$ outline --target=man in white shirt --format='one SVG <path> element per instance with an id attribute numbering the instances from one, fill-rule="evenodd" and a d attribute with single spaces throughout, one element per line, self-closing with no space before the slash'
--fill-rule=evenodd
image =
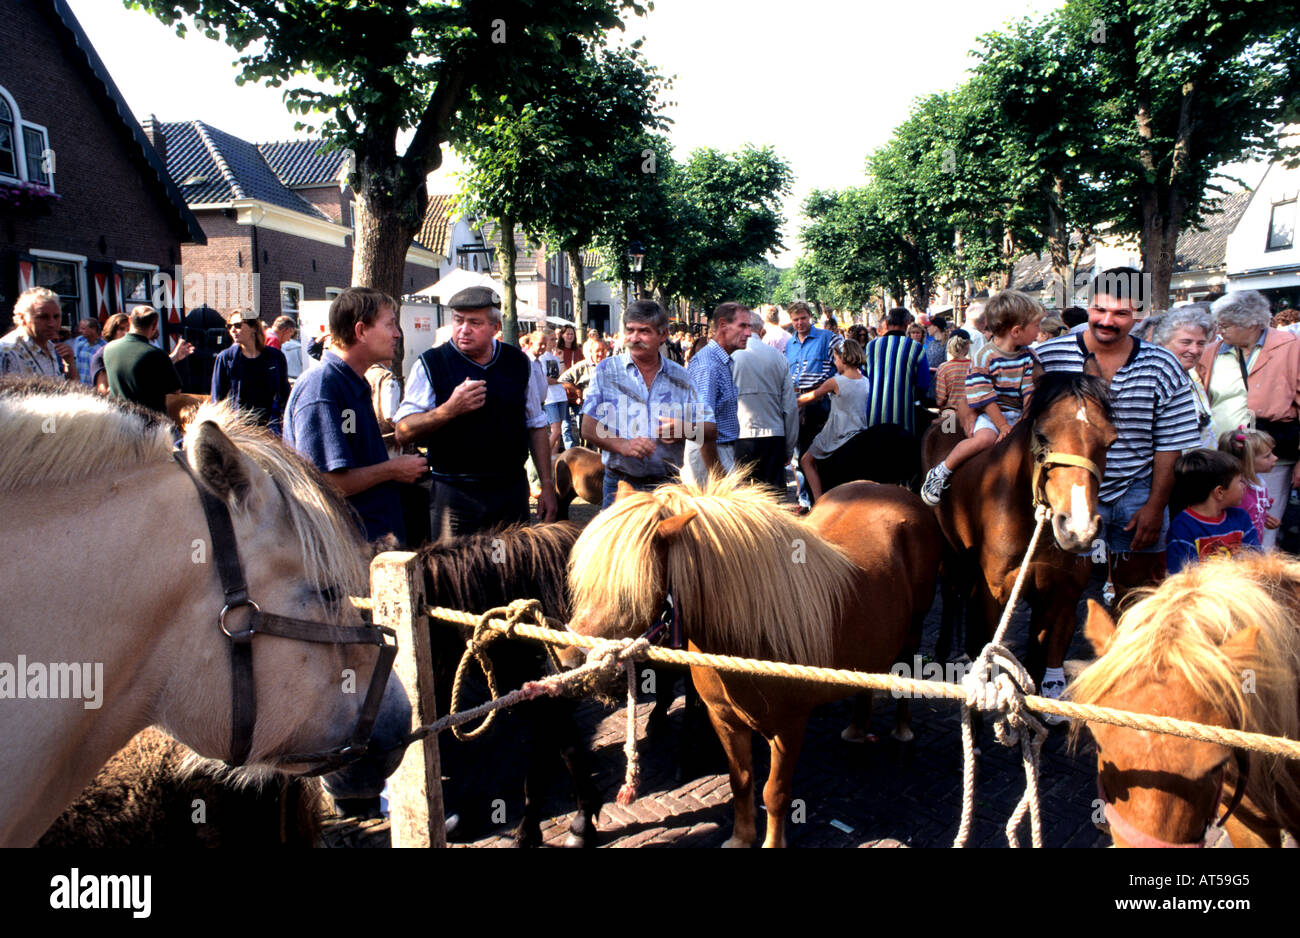
<path id="1" fill-rule="evenodd" d="M 799 417 L 795 388 L 784 354 L 757 337 L 764 320 L 756 313 L 751 313 L 753 330 L 744 347 L 732 354 L 733 374 L 738 396 L 737 406 L 740 431 L 735 447 L 735 464 L 750 464 L 752 479 L 771 486 L 784 498 L 786 487 L 785 472 L 798 438 Z"/>
<path id="2" fill-rule="evenodd" d="M 71 381 L 79 381 L 75 352 L 69 344 L 55 341 L 58 335 L 62 317 L 58 295 L 42 286 L 25 290 L 18 298 L 14 307 L 15 328 L 0 339 L 0 375 L 64 378 Z"/>

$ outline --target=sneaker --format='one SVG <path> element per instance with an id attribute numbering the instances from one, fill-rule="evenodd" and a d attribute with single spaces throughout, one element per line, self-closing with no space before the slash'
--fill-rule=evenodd
<path id="1" fill-rule="evenodd" d="M 1056 700 L 1061 699 L 1066 683 L 1062 680 L 1044 681 L 1041 690 L 1041 696 Z M 1043 713 L 1039 715 L 1043 723 L 1048 726 L 1057 726 L 1068 722 L 1068 718 L 1055 714 Z"/>
<path id="2" fill-rule="evenodd" d="M 927 474 L 923 482 L 920 494 L 925 503 L 932 506 L 940 505 L 943 491 L 948 487 L 952 472 L 944 472 L 941 463 L 932 468 Z"/>

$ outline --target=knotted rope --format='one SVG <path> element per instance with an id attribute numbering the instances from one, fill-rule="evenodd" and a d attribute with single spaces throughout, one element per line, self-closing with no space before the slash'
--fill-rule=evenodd
<path id="1" fill-rule="evenodd" d="M 1016 831 L 1027 810 L 1030 816 L 1032 844 L 1041 849 L 1041 816 L 1038 799 L 1038 758 L 1048 731 L 1025 705 L 1024 693 L 1035 694 L 1035 684 L 1023 666 L 1003 643 L 1041 533 L 1050 513 L 1049 506 L 1039 505 L 1035 511 L 1037 522 L 995 634 L 975 660 L 961 683 L 967 697 L 962 706 L 963 798 L 961 819 L 953 847 L 964 847 L 969 835 L 973 815 L 975 771 L 974 736 L 972 710 L 994 712 L 994 737 L 1004 746 L 1020 745 L 1027 787 L 1005 828 L 1010 847 L 1019 847 Z"/>

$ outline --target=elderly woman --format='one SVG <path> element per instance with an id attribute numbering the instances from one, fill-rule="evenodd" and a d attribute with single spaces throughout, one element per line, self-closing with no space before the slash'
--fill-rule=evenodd
<path id="1" fill-rule="evenodd" d="M 1270 304 L 1258 291 L 1238 291 L 1219 298 L 1211 307 L 1221 339 L 1210 344 L 1202 355 L 1199 370 L 1210 401 L 1217 432 L 1221 434 L 1253 422 L 1276 440 L 1277 465 L 1261 477 L 1273 502 L 1268 512 L 1279 520 L 1287 504 L 1291 488 L 1300 481 L 1297 463 L 1300 458 L 1300 336 L 1270 327 Z M 1266 529 L 1263 545 L 1267 549 L 1275 543 L 1277 529 Z"/>
<path id="2" fill-rule="evenodd" d="M 1194 448 L 1218 449 L 1218 435 L 1207 393 L 1196 370 L 1213 331 L 1209 303 L 1194 303 L 1155 317 L 1148 340 L 1170 351 L 1188 374 L 1192 388 L 1198 415 L 1198 442 Z"/>

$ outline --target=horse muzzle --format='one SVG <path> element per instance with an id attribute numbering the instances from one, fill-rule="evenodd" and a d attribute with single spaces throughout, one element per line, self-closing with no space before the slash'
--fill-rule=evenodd
<path id="1" fill-rule="evenodd" d="M 1052 517 L 1052 523 L 1054 535 L 1060 547 L 1067 552 L 1076 553 L 1087 551 L 1091 549 L 1101 529 L 1101 519 L 1099 515 L 1093 514 L 1082 522 L 1073 513 L 1055 512 Z"/>

